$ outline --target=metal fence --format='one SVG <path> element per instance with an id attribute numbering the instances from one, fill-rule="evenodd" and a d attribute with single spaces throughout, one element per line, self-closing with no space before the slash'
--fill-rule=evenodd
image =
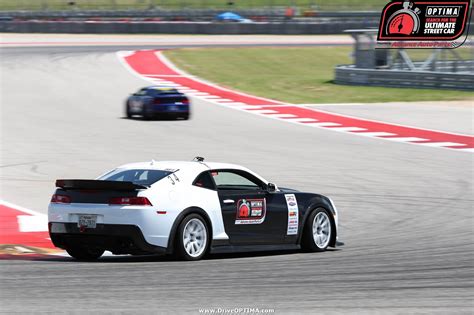
<path id="1" fill-rule="evenodd" d="M 150 22 L 135 22 L 131 23 L 117 22 L 96 22 L 92 23 L 79 21 L 75 22 L 68 21 L 64 22 L 48 21 L 44 22 L 38 21 L 0 21 L 0 32 L 27 33 L 74 33 L 78 34 L 82 33 L 93 34 L 221 34 L 225 35 L 244 34 L 271 34 L 275 35 L 326 34 L 341 34 L 345 29 L 350 28 L 361 27 L 361 23 L 355 22 L 325 23 L 276 23 L 272 22 L 268 23 L 228 23 L 194 22 L 179 23 L 173 22 L 162 22 L 158 23 Z"/>
<path id="2" fill-rule="evenodd" d="M 359 69 L 352 66 L 338 66 L 335 71 L 335 82 L 338 84 L 352 85 L 375 86 L 414 88 L 445 89 L 467 90 L 470 91 L 474 90 L 474 75 L 467 73 L 452 73 L 442 72 L 420 71 L 394 70 L 372 69 Z M 467 61 L 466 67 L 470 67 L 471 63 Z"/>
<path id="3" fill-rule="evenodd" d="M 0 11 L 33 10 L 131 10 L 168 9 L 178 10 L 181 9 L 218 9 L 223 10 L 246 9 L 254 8 L 291 7 L 296 10 L 295 14 L 306 16 L 310 16 L 320 11 L 379 11 L 387 4 L 387 0 L 0 0 Z"/>
<path id="4" fill-rule="evenodd" d="M 355 64 L 349 65 L 340 65 L 335 68 L 335 82 L 338 84 L 372 86 L 443 89 L 474 90 L 474 48 L 472 38 L 468 38 L 462 47 L 455 49 L 375 49 L 377 31 L 373 29 L 354 29 L 345 31 L 351 34 L 355 40 L 353 56 Z"/>

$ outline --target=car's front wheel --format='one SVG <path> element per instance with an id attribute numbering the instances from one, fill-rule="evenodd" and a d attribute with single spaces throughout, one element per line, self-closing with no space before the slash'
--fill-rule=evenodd
<path id="1" fill-rule="evenodd" d="M 130 108 L 130 104 L 127 100 L 126 107 L 126 114 L 127 118 L 132 118 L 133 115 Z"/>
<path id="2" fill-rule="evenodd" d="M 199 260 L 206 254 L 210 242 L 209 235 L 209 230 L 205 220 L 199 214 L 191 214 L 184 218 L 184 220 L 179 225 L 176 243 L 176 252 L 179 258 L 186 260 Z"/>
<path id="3" fill-rule="evenodd" d="M 321 251 L 325 251 L 329 245 L 331 241 L 333 225 L 331 216 L 327 210 L 323 208 L 318 208 L 310 214 L 307 220 L 303 231 L 302 244 L 302 248 L 305 250 L 315 252 Z"/>
<path id="4" fill-rule="evenodd" d="M 80 246 L 73 246 L 67 248 L 66 251 L 70 256 L 78 260 L 89 261 L 93 260 L 97 260 L 99 258 L 103 255 L 104 251 L 103 249 L 96 249 Z"/>

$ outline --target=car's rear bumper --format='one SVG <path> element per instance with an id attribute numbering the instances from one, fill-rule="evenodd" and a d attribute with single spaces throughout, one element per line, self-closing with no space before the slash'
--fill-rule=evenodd
<path id="1" fill-rule="evenodd" d="M 153 105 L 148 107 L 148 111 L 152 113 L 168 113 L 172 114 L 174 113 L 178 114 L 183 113 L 189 113 L 190 109 L 189 105 L 181 105 L 167 104 L 163 104 L 161 105 Z"/>
<path id="2" fill-rule="evenodd" d="M 87 246 L 104 249 L 110 251 L 115 254 L 163 254 L 167 252 L 167 248 L 150 244 L 146 241 L 139 227 L 132 225 L 106 224 L 97 224 L 97 228 L 81 230 L 76 223 L 67 223 L 51 222 L 49 225 L 50 236 L 53 243 L 57 247 L 65 249 L 74 246 Z"/>

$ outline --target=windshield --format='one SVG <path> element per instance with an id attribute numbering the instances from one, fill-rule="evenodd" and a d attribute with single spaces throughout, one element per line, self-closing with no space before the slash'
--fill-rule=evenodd
<path id="1" fill-rule="evenodd" d="M 140 169 L 116 169 L 100 177 L 99 180 L 120 181 L 127 181 L 132 182 L 139 185 L 149 186 L 172 173 L 171 171 L 158 170 Z"/>

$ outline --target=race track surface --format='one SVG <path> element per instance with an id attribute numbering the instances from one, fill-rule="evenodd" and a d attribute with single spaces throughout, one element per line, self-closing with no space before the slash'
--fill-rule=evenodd
<path id="1" fill-rule="evenodd" d="M 335 250 L 312 254 L 296 252 L 221 255 L 197 262 L 183 262 L 157 257 L 107 257 L 96 263 L 81 263 L 65 258 L 0 260 L 0 311 L 4 313 L 58 312 L 197 313 L 201 307 L 254 307 L 275 309 L 275 313 L 472 313 L 474 284 L 473 154 L 386 141 L 286 123 L 197 100 L 193 102 L 193 118 L 189 121 L 150 121 L 123 119 L 123 102 L 128 94 L 148 83 L 130 74 L 119 62 L 114 52 L 61 50 L 1 51 L 1 198 L 45 214 L 56 178 L 91 178 L 115 166 L 132 161 L 190 159 L 199 154 L 208 160 L 231 162 L 247 166 L 281 186 L 322 193 L 332 197 L 340 212 L 340 237 L 347 245 Z"/>

